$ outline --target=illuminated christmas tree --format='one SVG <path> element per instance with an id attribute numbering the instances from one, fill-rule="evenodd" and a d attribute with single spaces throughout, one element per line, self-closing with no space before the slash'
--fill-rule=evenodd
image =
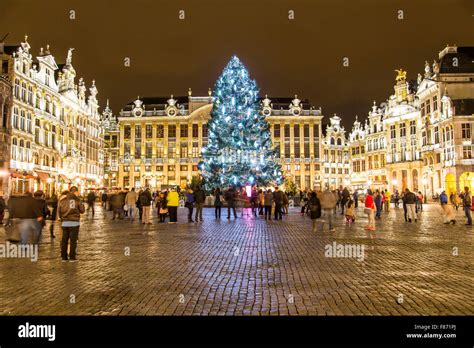
<path id="1" fill-rule="evenodd" d="M 273 149 L 269 125 L 260 110 L 258 90 L 255 80 L 250 79 L 248 71 L 235 55 L 227 65 L 215 85 L 213 93 L 214 99 L 213 108 L 208 126 L 208 144 L 202 151 L 202 160 L 200 164 L 200 168 L 207 190 L 217 187 L 244 186 L 251 185 L 266 186 L 270 184 L 280 184 L 282 180 L 282 171 L 276 160 L 277 151 Z"/>

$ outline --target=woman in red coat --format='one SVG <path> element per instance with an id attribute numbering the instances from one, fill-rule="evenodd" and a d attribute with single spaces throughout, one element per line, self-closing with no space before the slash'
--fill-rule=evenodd
<path id="1" fill-rule="evenodd" d="M 368 225 L 364 228 L 371 231 L 375 231 L 375 206 L 373 193 L 369 188 L 367 191 L 367 195 L 365 201 L 365 212 L 368 216 Z"/>

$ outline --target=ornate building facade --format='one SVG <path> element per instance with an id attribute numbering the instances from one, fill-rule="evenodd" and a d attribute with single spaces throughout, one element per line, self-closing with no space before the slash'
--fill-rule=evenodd
<path id="1" fill-rule="evenodd" d="M 198 171 L 198 165 L 201 155 L 201 150 L 207 143 L 207 125 L 212 107 L 213 98 L 210 90 L 207 96 L 193 96 L 190 89 L 187 96 L 164 98 L 163 97 L 139 98 L 125 106 L 118 118 L 119 127 L 118 140 L 118 158 L 117 187 L 142 187 L 147 186 L 162 188 L 168 185 L 178 185 L 184 187 Z M 261 102 L 261 111 L 269 122 L 273 143 L 279 150 L 281 166 L 286 176 L 291 176 L 299 188 L 311 188 L 321 184 L 320 166 L 321 128 L 322 110 L 313 108 L 307 100 L 302 101 L 295 96 L 295 98 L 264 98 Z"/>
<path id="2" fill-rule="evenodd" d="M 322 163 L 323 167 L 322 174 L 322 182 L 324 186 L 333 189 L 343 187 L 347 187 L 351 184 L 350 177 L 350 165 L 349 152 L 350 148 L 349 139 L 346 138 L 346 132 L 344 128 L 341 124 L 341 118 L 335 114 L 334 116 L 330 118 L 330 123 L 326 128 L 325 136 L 322 142 L 322 146 L 324 153 Z"/>
<path id="3" fill-rule="evenodd" d="M 10 147 L 11 125 L 10 116 L 11 118 L 12 94 L 12 87 L 5 72 L 2 70 L 0 77 L 0 195 L 8 193 L 10 158 Z"/>
<path id="4" fill-rule="evenodd" d="M 350 135 L 352 168 L 351 183 L 354 188 L 359 188 L 366 177 L 366 186 L 383 189 L 398 190 L 410 189 L 420 191 L 429 197 L 444 190 L 449 194 L 462 191 L 465 185 L 474 191 L 474 136 L 472 131 L 474 124 L 474 47 L 466 47 L 446 46 L 432 65 L 425 61 L 425 70 L 423 75 L 419 74 L 416 82 L 406 80 L 406 72 L 400 69 L 396 78 L 395 93 L 378 108 L 374 103 L 363 130 L 357 119 Z M 365 154 L 361 155 L 360 147 L 365 146 Z"/>
<path id="5" fill-rule="evenodd" d="M 103 137 L 98 110 L 97 91 L 94 81 L 89 89 L 89 94 L 86 98 L 87 89 L 81 77 L 76 85 L 76 73 L 72 63 L 72 55 L 73 49 L 69 49 L 65 64 L 58 65 L 50 52 L 49 45 L 45 49 L 41 48 L 39 55 L 34 58 L 30 51 L 31 48 L 26 38 L 19 46 L 3 46 L 0 54 L 2 66 L 13 86 L 13 99 L 11 123 L 12 127 L 11 143 L 10 180 L 9 192 L 13 194 L 41 189 L 50 194 L 66 188 L 71 184 L 77 185 L 83 190 L 100 184 L 103 176 Z"/>

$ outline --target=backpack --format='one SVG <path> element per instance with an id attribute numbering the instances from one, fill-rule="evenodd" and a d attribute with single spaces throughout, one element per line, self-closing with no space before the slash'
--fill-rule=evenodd
<path id="1" fill-rule="evenodd" d="M 146 194 L 144 193 L 146 192 L 142 192 L 142 194 L 140 196 L 140 203 L 143 207 L 143 205 L 147 205 L 149 204 L 149 200 Z"/>

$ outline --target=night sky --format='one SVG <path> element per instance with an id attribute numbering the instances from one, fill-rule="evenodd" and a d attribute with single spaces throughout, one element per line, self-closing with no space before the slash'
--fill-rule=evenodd
<path id="1" fill-rule="evenodd" d="M 29 0 L 0 0 L 0 38 L 9 32 L 6 45 L 18 44 L 27 33 L 34 54 L 49 43 L 58 63 L 64 63 L 68 47 L 74 47 L 73 64 L 79 77 L 83 76 L 88 86 L 95 78 L 102 108 L 108 97 L 115 113 L 138 96 L 151 96 L 186 95 L 189 87 L 193 88 L 193 95 L 206 95 L 231 56 L 235 54 L 243 61 L 260 88 L 261 95 L 278 96 L 292 96 L 296 93 L 301 99 L 308 98 L 315 107 L 322 106 L 324 116 L 340 115 L 346 128 L 350 128 L 355 115 L 365 119 L 374 99 L 380 104 L 392 93 L 395 76 L 394 69 L 402 68 L 408 70 L 408 79 L 414 79 L 423 70 L 425 59 L 431 63 L 448 43 L 463 46 L 474 46 L 474 0 L 353 0 L 290 0 L 239 0 L 160 1 L 152 0 L 56 0 L 45 1 Z M 124 57 L 131 57 L 131 67 L 124 67 Z M 178 19 L 178 10 L 185 10 L 185 20 Z M 349 57 L 349 67 L 342 67 L 343 57 Z M 288 20 L 288 10 L 294 10 L 294 20 Z M 69 19 L 70 9 L 75 11 L 76 20 Z M 399 9 L 403 10 L 404 20 L 397 19 Z"/>

